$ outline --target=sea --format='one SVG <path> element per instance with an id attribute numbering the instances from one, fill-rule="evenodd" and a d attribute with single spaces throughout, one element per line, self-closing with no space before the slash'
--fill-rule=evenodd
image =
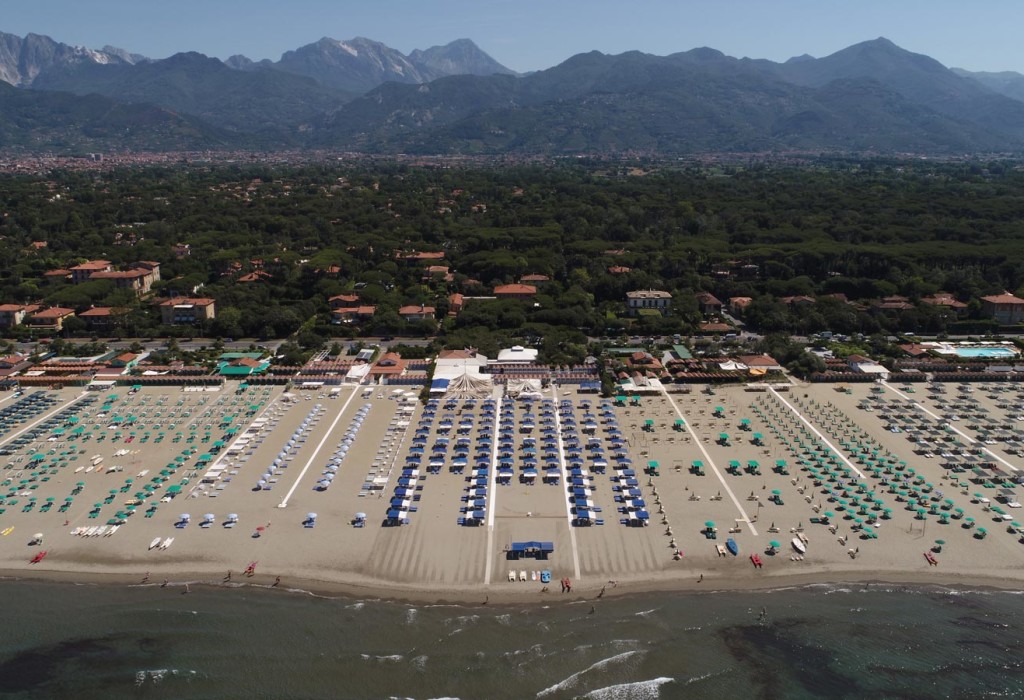
<path id="1" fill-rule="evenodd" d="M 601 598 L 574 599 L 554 593 L 532 605 L 436 605 L 324 597 L 292 589 L 182 587 L 87 585 L 0 581 L 4 627 L 0 639 L 0 698 L 213 698 L 417 698 L 501 699 L 514 698 L 614 700 L 672 698 L 1024 698 L 1024 599 L 1021 592 L 870 585 L 823 585 L 754 592 L 651 593 L 630 595 L 620 588 Z"/>

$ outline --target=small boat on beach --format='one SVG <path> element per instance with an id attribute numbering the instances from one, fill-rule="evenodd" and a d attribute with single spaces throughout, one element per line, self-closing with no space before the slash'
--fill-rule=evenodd
<path id="1" fill-rule="evenodd" d="M 168 537 L 161 543 L 159 547 L 161 550 L 165 550 L 169 548 L 173 544 L 175 537 Z"/>
<path id="2" fill-rule="evenodd" d="M 148 549 L 151 550 L 159 546 L 163 538 L 159 537 L 155 537 L 150 543 Z"/>
<path id="3" fill-rule="evenodd" d="M 797 552 L 802 555 L 806 553 L 806 546 L 803 540 L 798 537 L 794 537 L 791 542 L 793 549 Z"/>
<path id="4" fill-rule="evenodd" d="M 732 538 L 728 538 L 726 541 L 726 549 L 734 556 L 738 555 L 739 548 L 737 542 Z"/>

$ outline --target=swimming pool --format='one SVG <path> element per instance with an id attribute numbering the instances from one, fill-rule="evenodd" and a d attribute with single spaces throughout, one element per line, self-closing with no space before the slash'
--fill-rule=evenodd
<path id="1" fill-rule="evenodd" d="M 1016 357 L 1018 353 L 1013 348 L 993 346 L 995 347 L 956 347 L 954 351 L 957 356 L 963 358 L 1009 358 Z"/>

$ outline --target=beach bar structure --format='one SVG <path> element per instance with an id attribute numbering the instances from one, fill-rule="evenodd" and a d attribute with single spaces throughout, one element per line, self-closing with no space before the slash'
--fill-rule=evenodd
<path id="1" fill-rule="evenodd" d="M 507 552 L 507 559 L 512 560 L 516 560 L 526 557 L 531 557 L 537 559 L 547 559 L 554 550 L 553 542 L 531 541 L 525 541 L 523 542 L 513 542 Z"/>

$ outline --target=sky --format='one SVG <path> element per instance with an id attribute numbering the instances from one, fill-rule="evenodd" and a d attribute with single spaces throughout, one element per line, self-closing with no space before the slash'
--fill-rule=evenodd
<path id="1" fill-rule="evenodd" d="M 265 0 L 7 0 L 0 16 L 0 31 L 22 36 L 33 31 L 65 43 L 96 48 L 111 45 L 153 58 L 163 58 L 181 51 L 196 51 L 222 59 L 235 54 L 277 60 L 282 53 L 327 36 L 342 40 L 363 35 L 406 53 L 468 37 L 500 63 L 520 72 L 549 68 L 578 53 L 596 50 L 611 54 L 634 50 L 663 55 L 707 45 L 732 56 L 784 60 L 795 55 L 825 56 L 857 42 L 884 36 L 909 51 L 927 54 L 947 66 L 986 71 L 1013 70 L 1024 73 L 1024 43 L 1018 36 L 1024 21 L 1024 0 Z"/>

